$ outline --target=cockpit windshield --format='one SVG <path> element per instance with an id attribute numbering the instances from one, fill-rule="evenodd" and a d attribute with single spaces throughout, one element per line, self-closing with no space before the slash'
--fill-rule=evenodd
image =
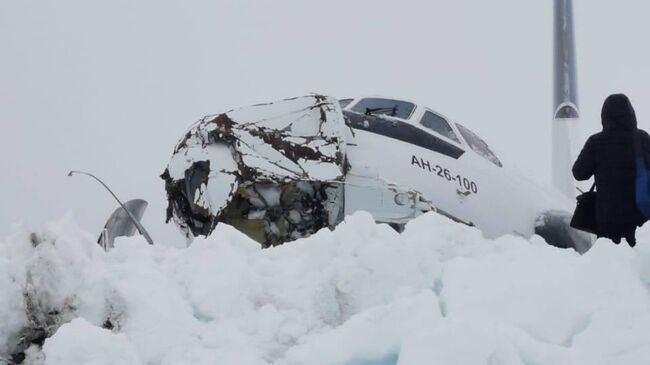
<path id="1" fill-rule="evenodd" d="M 477 135 L 470 130 L 460 124 L 456 123 L 457 128 L 471 149 L 481 156 L 498 166 L 502 168 L 502 163 L 494 153 L 490 149 L 485 141 L 484 141 Z"/>
<path id="2" fill-rule="evenodd" d="M 350 98 L 345 98 L 347 99 L 339 99 L 339 104 L 342 109 L 343 109 L 349 105 L 354 99 Z"/>
<path id="3" fill-rule="evenodd" d="M 352 111 L 362 114 L 371 115 L 386 115 L 403 119 L 409 119 L 416 106 L 412 103 L 398 100 L 379 98 L 364 98 L 355 105 L 352 109 Z"/>
<path id="4" fill-rule="evenodd" d="M 439 134 L 456 142 L 460 143 L 460 141 L 445 118 L 439 115 L 429 111 L 426 111 L 421 119 L 420 124 L 434 131 Z"/>

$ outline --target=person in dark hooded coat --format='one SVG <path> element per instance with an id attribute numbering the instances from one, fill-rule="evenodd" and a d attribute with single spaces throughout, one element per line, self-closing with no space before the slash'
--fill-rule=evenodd
<path id="1" fill-rule="evenodd" d="M 595 176 L 596 192 L 596 221 L 598 229 L 596 233 L 600 237 L 606 237 L 618 244 L 623 236 L 632 247 L 636 244 L 635 235 L 636 228 L 642 225 L 647 220 L 636 206 L 635 193 L 635 179 L 636 173 L 634 139 L 635 133 L 639 133 L 643 152 L 646 156 L 650 150 L 650 136 L 644 131 L 637 129 L 637 122 L 635 112 L 628 98 L 622 94 L 615 94 L 609 96 L 604 103 L 601 114 L 603 130 L 589 138 L 578 157 L 572 169 L 573 175 L 578 180 L 588 180 L 591 176 Z"/>

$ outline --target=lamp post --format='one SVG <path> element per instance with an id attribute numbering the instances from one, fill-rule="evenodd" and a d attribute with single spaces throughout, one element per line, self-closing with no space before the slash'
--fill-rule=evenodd
<path id="1" fill-rule="evenodd" d="M 113 197 L 127 214 L 138 230 L 145 238 L 150 245 L 153 245 L 153 241 L 152 239 L 146 230 L 142 225 L 124 205 L 120 200 L 110 189 L 105 183 L 98 178 L 92 174 L 87 172 L 81 171 L 70 171 L 67 176 L 72 176 L 75 174 L 82 174 L 90 177 L 94 179 L 102 185 Z"/>

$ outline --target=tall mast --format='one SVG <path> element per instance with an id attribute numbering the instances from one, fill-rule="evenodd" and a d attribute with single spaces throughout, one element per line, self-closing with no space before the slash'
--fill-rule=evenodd
<path id="1" fill-rule="evenodd" d="M 574 156 L 574 147 L 572 142 L 575 138 L 579 129 L 579 115 L 576 65 L 572 0 L 554 0 L 554 85 L 553 110 L 552 181 L 554 186 L 562 193 L 570 198 L 575 198 L 575 186 L 571 172 Z"/>

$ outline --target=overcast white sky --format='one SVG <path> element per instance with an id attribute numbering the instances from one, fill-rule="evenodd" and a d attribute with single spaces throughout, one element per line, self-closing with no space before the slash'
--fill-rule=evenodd
<path id="1" fill-rule="evenodd" d="M 40 1 L 0 1 L 0 177 L 0 236 L 7 234 L 13 224 L 21 221 L 34 230 L 70 211 L 85 229 L 98 232 L 116 205 L 99 186 L 84 177 L 66 177 L 70 169 L 90 170 L 105 180 L 123 200 L 140 197 L 151 202 L 144 221 L 156 239 L 177 230 L 163 224 L 166 201 L 161 175 L 173 148 L 190 123 L 205 115 L 248 104 L 316 92 L 342 97 L 376 93 L 419 100 L 469 126 L 485 138 L 502 157 L 513 162 L 539 183 L 549 184 L 550 156 L 552 1 L 531 0 L 323 1 L 136 1 L 126 0 L 100 1 L 76 0 Z M 581 104 L 586 134 L 599 129 L 600 104 L 609 93 L 626 92 L 635 104 L 641 127 L 649 128 L 650 54 L 647 43 L 649 3 L 637 0 L 576 0 L 575 7 Z"/>

